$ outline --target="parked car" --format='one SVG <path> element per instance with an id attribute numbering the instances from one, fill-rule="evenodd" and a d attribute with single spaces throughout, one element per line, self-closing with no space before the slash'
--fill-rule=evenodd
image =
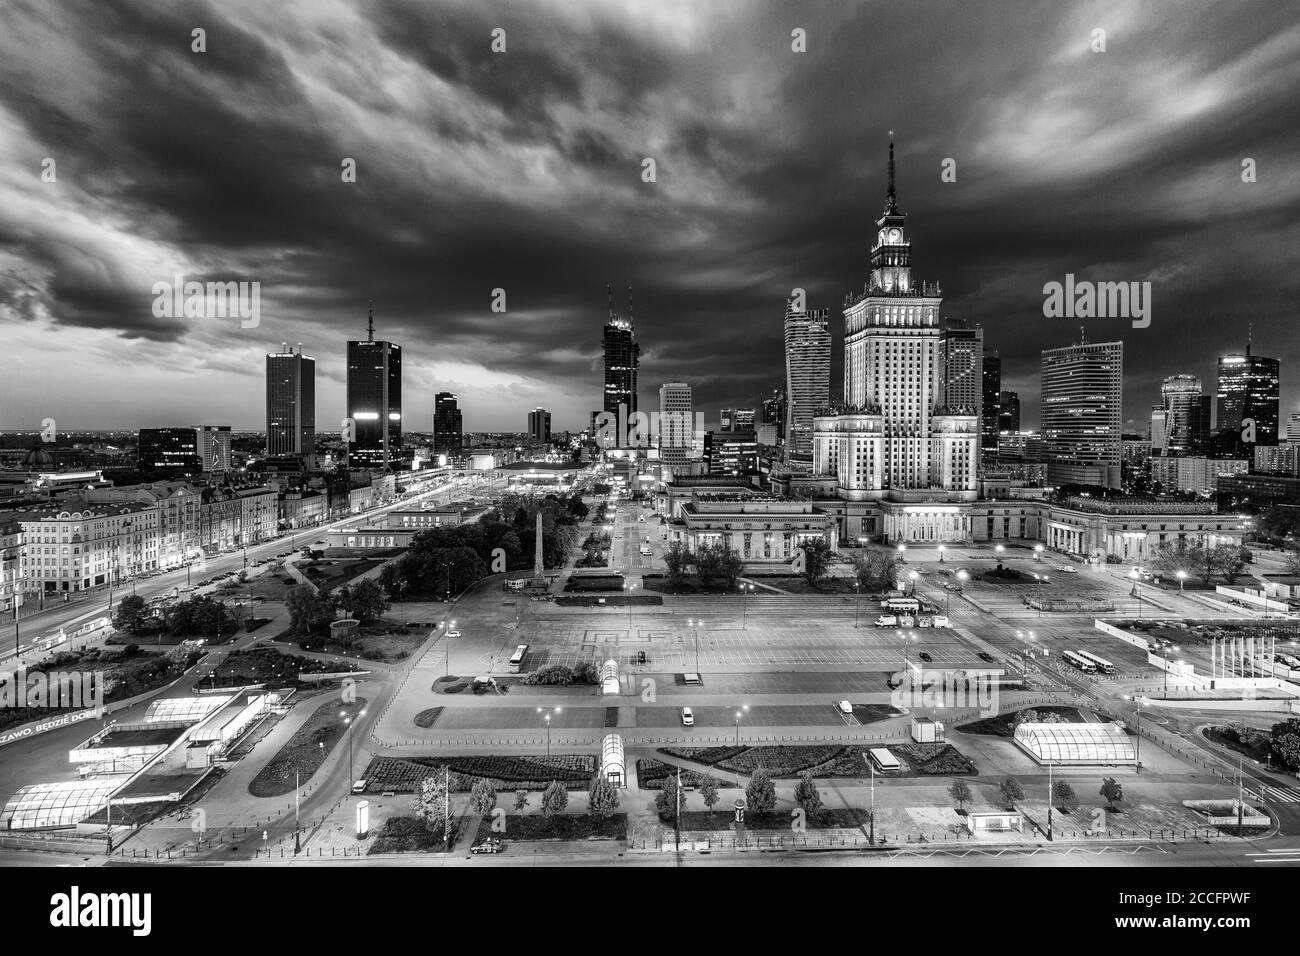
<path id="1" fill-rule="evenodd" d="M 852 715 L 853 711 L 853 707 L 850 701 L 846 700 L 840 700 L 837 705 L 839 712 L 846 715 Z"/>
<path id="2" fill-rule="evenodd" d="M 681 719 L 683 726 L 694 726 L 694 718 L 692 709 L 689 707 L 683 707 L 681 713 Z"/>
<path id="3" fill-rule="evenodd" d="M 367 780 L 363 779 L 355 781 L 352 787 L 352 793 L 357 794 L 363 793 L 367 786 Z"/>
<path id="4" fill-rule="evenodd" d="M 457 629 L 452 629 L 447 632 L 447 638 L 457 638 L 461 637 L 461 631 Z"/>
<path id="5" fill-rule="evenodd" d="M 876 619 L 875 624 L 877 626 L 897 626 L 899 622 L 898 617 L 891 615 L 882 615 Z"/>
<path id="6" fill-rule="evenodd" d="M 986 652 L 979 652 L 978 655 L 980 659 L 987 663 L 993 663 L 995 659 L 991 655 Z"/>
<path id="7" fill-rule="evenodd" d="M 922 651 L 918 655 L 921 660 L 925 662 L 932 662 L 932 658 L 930 654 L 926 652 Z"/>
<path id="8" fill-rule="evenodd" d="M 475 854 L 494 854 L 503 852 L 506 846 L 500 838 L 492 837 L 488 837 L 483 842 L 471 847 L 470 853 Z"/>
<path id="9" fill-rule="evenodd" d="M 922 628 L 933 627 L 933 619 L 930 617 L 923 617 L 918 618 L 918 626 Z"/>
<path id="10" fill-rule="evenodd" d="M 1064 565 L 1057 567 L 1057 570 L 1061 572 L 1073 574 L 1078 573 L 1077 569 L 1071 566 Z"/>

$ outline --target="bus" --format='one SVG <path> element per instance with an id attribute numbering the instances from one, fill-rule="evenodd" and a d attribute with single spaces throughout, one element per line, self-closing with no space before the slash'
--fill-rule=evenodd
<path id="1" fill-rule="evenodd" d="M 913 597 L 890 597 L 881 602 L 882 611 L 895 614 L 904 613 L 917 614 L 920 609 L 920 601 Z"/>
<path id="2" fill-rule="evenodd" d="M 1067 650 L 1063 652 L 1063 658 L 1065 662 L 1085 673 L 1092 673 L 1096 671 L 1096 665 L 1089 659 L 1074 651 Z"/>
<path id="3" fill-rule="evenodd" d="M 1113 663 L 1087 651 L 1081 650 L 1076 653 L 1085 660 L 1092 663 L 1098 672 L 1109 675 L 1115 673 L 1115 667 Z"/>
<path id="4" fill-rule="evenodd" d="M 523 661 L 529 646 L 528 644 L 519 644 L 516 648 L 509 660 L 510 673 L 520 673 Z"/>

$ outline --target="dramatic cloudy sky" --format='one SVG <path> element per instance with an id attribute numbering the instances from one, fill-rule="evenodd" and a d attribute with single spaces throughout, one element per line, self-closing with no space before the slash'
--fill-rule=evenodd
<path id="1" fill-rule="evenodd" d="M 318 357 L 317 427 L 334 429 L 343 413 L 344 341 L 361 333 L 371 297 L 380 333 L 404 345 L 407 427 L 430 428 L 435 390 L 460 392 L 466 429 L 521 429 L 532 405 L 551 407 L 557 428 L 580 427 L 600 399 L 599 341 L 607 282 L 634 287 L 644 403 L 664 380 L 690 381 L 710 422 L 723 404 L 755 404 L 783 375 L 781 319 L 786 291 L 797 286 L 835 313 L 837 390 L 842 298 L 865 280 L 872 224 L 882 208 L 888 130 L 897 131 L 900 205 L 910 217 L 916 275 L 943 283 L 946 315 L 980 322 L 1036 424 L 1039 350 L 1073 341 L 1079 322 L 1042 317 L 1042 284 L 1070 273 L 1096 280 L 1153 282 L 1153 324 L 1140 331 L 1117 319 L 1089 321 L 1089 340 L 1122 337 L 1126 346 L 1126 419 L 1143 419 L 1164 375 L 1190 371 L 1211 382 L 1216 354 L 1242 348 L 1253 320 L 1256 351 L 1282 358 L 1284 412 L 1296 406 L 1300 342 L 1294 331 L 1300 288 L 1300 25 L 1290 3 L 1262 2 L 827 2 L 823 3 L 336 0 L 221 2 L 9 1 L 0 38 L 0 428 L 32 427 L 51 416 L 65 429 L 209 421 L 262 426 L 264 354 L 285 340 Z M 177 274 L 261 282 L 261 322 L 153 317 L 152 286 Z M 642 158 L 656 160 L 658 183 L 640 181 Z M 206 29 L 207 53 L 191 52 L 193 28 Z M 356 159 L 357 183 L 341 182 L 343 158 Z M 792 29 L 806 29 L 807 53 L 791 51 Z M 507 313 L 490 311 L 494 288 L 506 289 Z M 493 29 L 505 29 L 507 53 L 490 51 Z M 1256 161 L 1258 182 L 1241 182 L 1245 157 Z M 1093 29 L 1106 30 L 1106 53 L 1091 52 Z M 940 181 L 945 158 L 956 160 L 957 182 Z M 55 159 L 56 182 L 41 181 L 44 159 Z"/>

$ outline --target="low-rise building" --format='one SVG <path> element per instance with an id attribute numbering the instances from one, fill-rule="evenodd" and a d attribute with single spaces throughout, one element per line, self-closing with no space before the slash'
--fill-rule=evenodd
<path id="1" fill-rule="evenodd" d="M 23 529 L 22 577 L 25 592 L 66 593 L 122 583 L 140 574 L 159 570 L 159 509 L 157 504 L 140 501 L 96 503 L 80 499 L 68 499 L 16 516 Z"/>

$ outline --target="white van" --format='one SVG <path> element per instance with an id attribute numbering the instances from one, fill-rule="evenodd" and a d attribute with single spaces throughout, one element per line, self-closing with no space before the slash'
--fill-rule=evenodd
<path id="1" fill-rule="evenodd" d="M 933 626 L 937 628 L 946 628 L 951 626 L 948 616 L 936 615 L 933 619 Z"/>
<path id="2" fill-rule="evenodd" d="M 681 711 L 681 719 L 683 726 L 689 727 L 694 725 L 694 718 L 692 709 L 689 707 L 683 707 Z"/>
<path id="3" fill-rule="evenodd" d="M 837 705 L 839 712 L 845 715 L 852 715 L 853 711 L 853 707 L 850 701 L 846 700 L 840 700 Z"/>
<path id="4" fill-rule="evenodd" d="M 876 619 L 875 624 L 877 626 L 897 626 L 899 622 L 897 616 L 891 615 L 882 615 Z"/>

